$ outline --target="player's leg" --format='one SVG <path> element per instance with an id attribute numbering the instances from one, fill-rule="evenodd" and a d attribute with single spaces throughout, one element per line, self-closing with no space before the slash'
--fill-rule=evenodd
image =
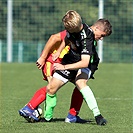
<path id="1" fill-rule="evenodd" d="M 20 110 L 19 109 L 19 114 L 24 117 L 30 122 L 30 121 L 29 117 L 33 117 L 32 118 L 36 120 L 34 121 L 38 121 L 38 120 L 33 114 L 34 111 L 36 107 L 42 103 L 46 98 L 46 87 L 42 87 L 44 88 L 40 88 L 39 91 L 38 89 L 32 98 L 25 107 Z M 53 74 L 53 70 L 52 63 L 50 62 L 46 62 L 43 68 L 42 67 L 42 71 L 44 78 L 44 80 L 48 81 L 49 83 L 52 77 L 51 75 Z"/>
<path id="2" fill-rule="evenodd" d="M 75 87 L 74 91 L 73 91 L 71 99 L 71 103 L 70 107 L 69 112 L 65 120 L 65 122 L 72 123 L 86 123 L 87 121 L 80 118 L 78 115 L 79 112 L 83 101 L 83 97 L 79 90 L 78 91 L 77 87 Z"/>
<path id="3" fill-rule="evenodd" d="M 82 105 L 83 99 L 83 97 L 81 93 L 76 86 L 75 88 L 72 95 L 71 99 L 71 103 L 68 115 L 65 120 L 65 122 L 72 123 L 78 122 L 79 123 L 83 123 L 88 122 L 82 119 L 78 116 L 77 116 L 79 112 Z M 88 79 L 88 76 L 83 74 L 82 75 L 80 74 L 78 78 L 84 79 L 83 78 L 85 79 L 81 82 L 82 85 L 83 83 L 83 85 L 87 83 Z M 81 69 L 80 69 L 78 73 L 81 73 Z"/>
<path id="4" fill-rule="evenodd" d="M 55 78 L 52 78 L 51 82 L 45 87 L 42 88 L 37 91 L 32 98 L 25 107 L 20 110 L 19 109 L 19 114 L 25 118 L 27 119 L 28 118 L 30 119 L 31 118 L 36 121 L 38 121 L 38 119 L 34 114 L 35 108 L 38 106 L 46 99 L 46 106 L 47 104 L 46 108 L 47 106 L 46 110 L 48 111 L 48 114 L 46 114 L 45 119 L 48 120 L 46 119 L 50 120 L 53 116 L 53 110 L 56 105 L 56 94 L 55 94 L 58 89 L 65 83 L 60 80 Z M 47 89 L 47 95 L 46 92 L 46 87 Z"/>
<path id="5" fill-rule="evenodd" d="M 80 92 L 77 87 L 75 87 L 72 94 L 71 99 L 71 103 L 69 111 L 70 114 L 76 116 L 78 115 L 81 107 L 82 106 L 83 98 L 82 94 Z"/>
<path id="6" fill-rule="evenodd" d="M 30 118 L 36 121 L 40 120 L 35 116 L 34 112 L 36 107 L 40 105 L 46 98 L 46 87 L 42 87 L 44 88 L 41 88 L 38 90 L 36 92 L 29 102 L 28 102 L 26 106 L 25 106 L 21 109 L 19 110 L 19 114 L 23 117 L 30 122 Z"/>
<path id="7" fill-rule="evenodd" d="M 90 88 L 86 83 L 86 79 L 82 78 L 81 76 L 85 77 L 85 75 L 88 75 L 89 78 L 91 74 L 91 72 L 88 68 L 86 69 L 81 69 L 81 73 L 79 72 L 76 78 L 76 84 L 83 96 L 87 104 L 92 111 L 96 120 L 97 124 L 100 125 L 105 125 L 106 123 L 106 121 L 102 116 L 99 109 L 94 95 L 91 89 Z"/>
<path id="8" fill-rule="evenodd" d="M 46 87 L 43 87 L 41 88 L 35 92 L 35 93 L 31 99 L 27 104 L 26 107 L 33 110 L 41 103 L 42 103 L 43 99 L 44 101 L 46 97 Z M 46 79 L 47 81 L 46 77 L 46 65 L 45 67 L 44 66 L 42 71 L 44 76 L 45 81 Z M 45 68 L 45 69 L 44 69 L 44 68 Z"/>
<path id="9" fill-rule="evenodd" d="M 57 73 L 54 73 L 52 80 L 50 82 L 47 87 L 46 102 L 46 109 L 45 109 L 46 111 L 44 115 L 44 118 L 48 121 L 50 121 L 53 117 L 53 112 L 54 108 L 56 105 L 56 93 L 60 88 L 62 86 L 67 82 L 68 82 L 68 79 L 63 78 L 62 76 Z"/>
<path id="10" fill-rule="evenodd" d="M 42 67 L 42 71 L 44 78 L 44 80 L 47 80 L 49 84 L 51 82 L 54 71 L 53 67 L 53 63 L 52 63 L 48 61 L 46 61 L 46 62 L 43 68 Z M 49 109 L 45 101 L 44 104 L 44 113 L 42 114 L 44 114 L 43 118 L 40 119 L 40 122 L 51 122 L 52 120 L 53 115 L 53 111 L 49 111 Z M 54 100 L 56 103 L 56 94 L 54 97 L 55 100 Z M 54 103 L 55 105 L 57 104 L 55 103 Z"/>

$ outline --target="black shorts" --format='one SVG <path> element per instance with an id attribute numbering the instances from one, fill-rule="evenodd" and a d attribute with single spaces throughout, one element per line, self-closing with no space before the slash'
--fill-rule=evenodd
<path id="1" fill-rule="evenodd" d="M 71 81 L 75 80 L 78 70 L 56 70 L 55 73 L 57 73 L 66 79 L 69 79 L 67 80 Z"/>

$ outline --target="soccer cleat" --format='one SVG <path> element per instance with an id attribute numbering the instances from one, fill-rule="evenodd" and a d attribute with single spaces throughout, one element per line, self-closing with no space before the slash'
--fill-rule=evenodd
<path id="1" fill-rule="evenodd" d="M 26 106 L 19 110 L 19 115 L 23 117 L 29 122 L 36 122 L 40 119 L 39 118 L 38 119 L 34 113 L 35 110 L 30 109 L 27 105 Z"/>
<path id="2" fill-rule="evenodd" d="M 50 122 L 54 119 L 52 117 L 50 120 L 46 120 L 43 116 L 43 118 L 39 118 L 41 119 L 37 122 Z"/>
<path id="3" fill-rule="evenodd" d="M 87 120 L 82 119 L 78 116 L 76 116 L 76 120 L 77 118 L 76 123 L 86 123 L 90 121 L 85 121 Z"/>
<path id="4" fill-rule="evenodd" d="M 68 114 L 68 115 L 65 120 L 65 122 L 70 123 L 76 123 L 76 119 L 77 121 L 76 116 L 74 116 L 69 113 Z"/>
<path id="5" fill-rule="evenodd" d="M 71 115 L 70 113 L 69 113 L 65 120 L 65 122 L 70 123 L 86 123 L 87 121 L 82 119 L 78 116 Z"/>
<path id="6" fill-rule="evenodd" d="M 107 120 L 105 119 L 104 118 L 101 114 L 95 117 L 95 118 L 97 125 L 99 125 L 103 126 L 107 124 Z"/>

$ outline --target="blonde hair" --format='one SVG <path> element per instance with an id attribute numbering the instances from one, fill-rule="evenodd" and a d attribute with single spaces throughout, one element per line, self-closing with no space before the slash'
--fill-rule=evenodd
<path id="1" fill-rule="evenodd" d="M 79 32 L 81 29 L 82 21 L 81 17 L 77 12 L 73 10 L 69 10 L 69 12 L 68 10 L 62 19 L 62 21 L 66 30 L 68 30 L 70 32 Z"/>

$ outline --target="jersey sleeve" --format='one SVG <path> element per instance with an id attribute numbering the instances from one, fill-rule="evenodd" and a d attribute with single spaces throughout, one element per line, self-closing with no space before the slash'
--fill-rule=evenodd
<path id="1" fill-rule="evenodd" d="M 65 30 L 61 32 L 60 31 L 61 40 L 65 40 L 64 39 L 66 35 L 66 30 Z"/>

